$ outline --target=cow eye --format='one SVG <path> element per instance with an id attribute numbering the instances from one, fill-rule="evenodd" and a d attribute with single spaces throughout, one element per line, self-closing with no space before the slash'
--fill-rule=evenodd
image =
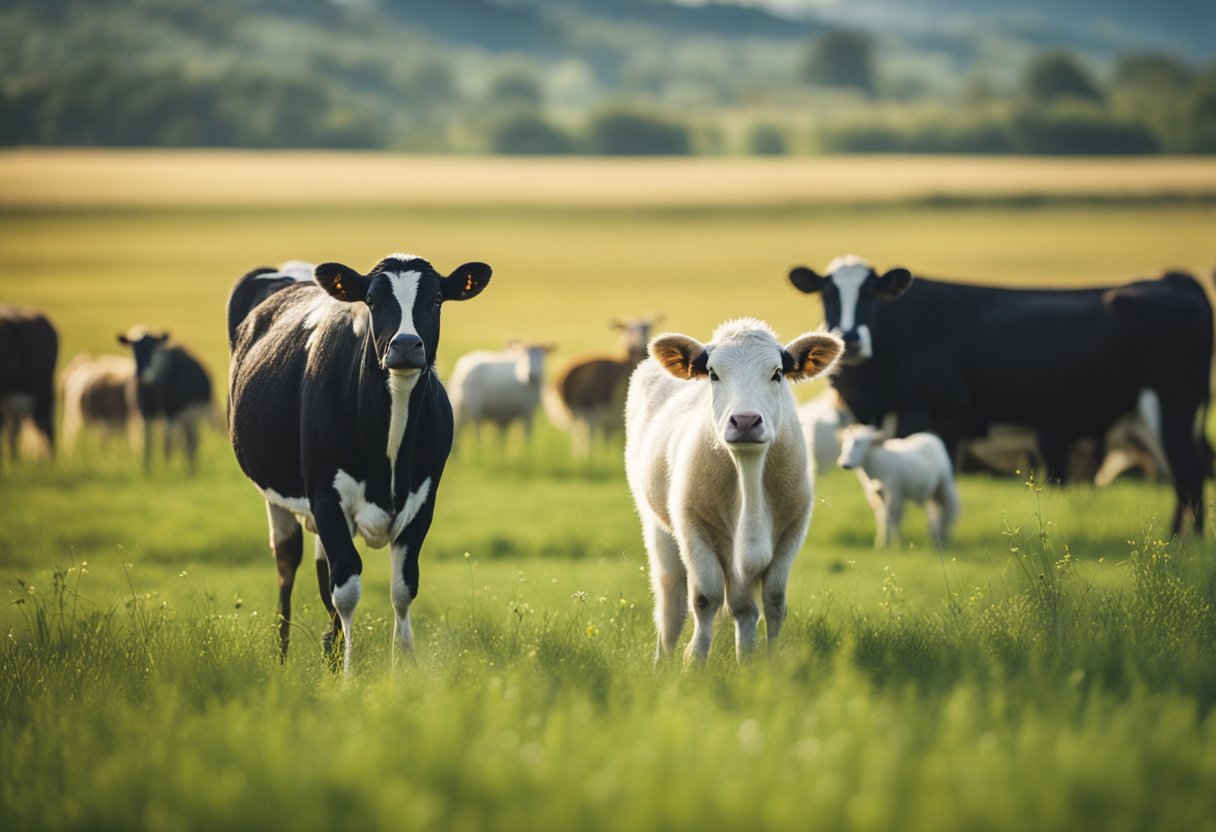
<path id="1" fill-rule="evenodd" d="M 441 306 L 443 298 L 442 293 L 438 293 L 435 298 L 434 305 L 437 308 Z"/>
<path id="2" fill-rule="evenodd" d="M 771 379 L 774 382 L 779 382 L 783 379 L 783 374 L 781 368 L 775 369 L 775 371 Z"/>
<path id="3" fill-rule="evenodd" d="M 715 371 L 712 368 L 708 370 L 708 374 L 711 381 L 719 381 L 719 378 Z"/>
<path id="4" fill-rule="evenodd" d="M 365 297 L 365 304 L 369 309 L 374 308 L 374 298 L 370 294 Z"/>

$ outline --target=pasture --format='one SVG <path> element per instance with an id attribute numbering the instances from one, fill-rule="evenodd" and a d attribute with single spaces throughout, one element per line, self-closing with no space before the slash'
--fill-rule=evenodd
<path id="1" fill-rule="evenodd" d="M 534 447 L 458 447 L 445 476 L 413 611 L 417 659 L 391 668 L 387 552 L 366 552 L 360 646 L 351 683 L 327 669 L 318 648 L 325 620 L 306 562 L 296 589 L 296 631 L 286 665 L 276 662 L 275 573 L 267 546 L 264 506 L 218 431 L 205 436 L 197 476 L 160 464 L 144 476 L 138 455 L 86 441 L 54 462 L 30 458 L 0 467 L 0 630 L 0 824 L 7 828 L 331 828 L 340 825 L 452 829 L 622 828 L 1023 829 L 1216 829 L 1216 544 L 1159 540 L 1173 504 L 1167 487 L 1123 479 L 1108 489 L 962 476 L 962 518 L 945 553 L 930 546 L 922 512 L 908 511 L 903 549 L 874 552 L 872 515 L 853 476 L 837 469 L 819 474 L 811 532 L 790 577 L 790 618 L 776 652 L 738 667 L 725 620 L 706 668 L 652 667 L 654 633 L 644 551 L 616 445 L 578 462 L 542 415 Z M 1187 176 L 1049 160 L 1019 177 L 972 160 L 938 160 L 927 183 L 918 160 L 880 160 L 871 175 L 851 159 L 860 194 L 882 193 L 884 175 L 919 187 L 891 199 L 849 198 L 847 176 L 823 173 L 833 187 L 794 201 L 782 186 L 732 202 L 728 190 L 674 200 L 628 199 L 598 165 L 580 188 L 577 164 L 536 165 L 545 199 L 478 187 L 485 160 L 444 162 L 452 186 L 410 193 L 408 162 L 392 161 L 393 189 L 376 177 L 371 157 L 358 157 L 359 181 L 379 183 L 365 204 L 353 190 L 265 194 L 237 185 L 231 200 L 184 155 L 158 156 L 156 199 L 139 200 L 140 154 L 81 155 L 105 176 L 83 177 L 72 154 L 5 154 L 0 170 L 77 185 L 64 198 L 6 197 L 0 220 L 0 301 L 44 308 L 60 329 L 62 366 L 76 351 L 118 352 L 115 335 L 137 322 L 170 330 L 205 360 L 220 391 L 226 384 L 225 298 L 230 284 L 250 267 L 296 258 L 368 267 L 388 251 L 416 251 L 441 269 L 476 258 L 494 266 L 494 281 L 478 300 L 447 309 L 439 362 L 444 378 L 458 355 L 514 337 L 558 342 L 549 370 L 577 351 L 612 347 L 609 318 L 663 312 L 666 328 L 705 338 L 721 319 L 746 313 L 767 319 L 786 340 L 819 324 L 819 307 L 786 284 L 787 269 L 849 252 L 925 274 L 1033 286 L 1100 284 L 1176 266 L 1211 274 L 1213 165 L 1190 161 Z M 722 179 L 704 160 L 627 165 L 620 180 L 678 195 Z M 262 160 L 287 181 L 342 182 L 343 155 L 241 159 L 254 172 Z"/>

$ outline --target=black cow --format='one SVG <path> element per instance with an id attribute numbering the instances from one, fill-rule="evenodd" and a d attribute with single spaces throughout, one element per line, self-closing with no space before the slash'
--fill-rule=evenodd
<path id="1" fill-rule="evenodd" d="M 1160 401 L 1163 446 L 1174 477 L 1177 504 L 1171 528 L 1182 532 L 1189 516 L 1199 534 L 1203 534 L 1204 422 L 1209 402 L 1213 331 L 1212 310 L 1203 287 L 1190 275 L 1175 272 L 1119 286 L 1073 290 L 1015 290 L 917 279 L 900 267 L 880 275 L 854 255 L 832 261 L 824 278 L 802 265 L 790 271 L 790 281 L 801 291 L 822 296 L 827 327 L 842 334 L 847 351 L 833 383 L 858 420 L 878 425 L 887 414 L 895 414 L 899 436 L 929 429 L 943 437 L 953 457 L 959 439 L 983 436 L 994 422 L 1035 427 L 1048 478 L 1066 477 L 1069 448 L 1080 438 L 1100 442 L 1114 421 L 1135 409 L 1142 389 L 1154 390 Z"/>
<path id="2" fill-rule="evenodd" d="M 55 397 L 54 374 L 58 351 L 58 334 L 46 315 L 36 311 L 0 305 L 0 431 L 7 435 L 11 458 L 17 459 L 21 424 L 28 416 L 43 437 L 52 456 L 55 451 L 54 420 Z M 4 450 L 0 446 L 0 459 Z"/>
<path id="3" fill-rule="evenodd" d="M 315 266 L 314 279 L 304 279 L 298 271 L 253 270 L 236 284 L 229 299 L 231 357 L 229 427 L 231 440 L 240 466 L 266 498 L 280 587 L 280 649 L 286 656 L 290 623 L 290 596 L 302 553 L 301 519 L 317 533 L 317 573 L 323 600 L 333 623 L 326 640 L 327 653 L 339 632 L 345 633 L 344 667 L 350 674 L 353 614 L 360 598 L 362 562 L 351 537 L 358 532 L 373 549 L 391 544 L 391 596 L 396 615 L 397 640 L 406 651 L 413 650 L 409 606 L 419 590 L 419 552 L 432 520 L 436 495 L 453 439 L 453 412 L 434 365 L 440 334 L 440 312 L 444 301 L 463 301 L 478 295 L 491 279 L 491 267 L 477 262 L 464 264 L 445 277 L 415 255 L 390 254 L 365 275 L 335 262 Z"/>
<path id="4" fill-rule="evenodd" d="M 164 421 L 164 456 L 167 464 L 179 434 L 182 438 L 189 471 L 195 470 L 200 425 L 210 417 L 212 405 L 212 385 L 206 369 L 184 346 L 169 343 L 169 333 L 153 335 L 140 325 L 117 337 L 118 343 L 131 348 L 135 361 L 136 401 L 144 426 L 144 469 L 151 469 L 153 425 L 159 421 Z"/>

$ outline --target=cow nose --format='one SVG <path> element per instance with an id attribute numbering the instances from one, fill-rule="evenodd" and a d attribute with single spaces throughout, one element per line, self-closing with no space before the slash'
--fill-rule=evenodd
<path id="1" fill-rule="evenodd" d="M 390 341 L 385 355 L 384 366 L 388 369 L 420 369 L 426 366 L 426 358 L 424 345 L 421 338 L 417 334 L 402 333 L 397 335 Z"/>
<path id="2" fill-rule="evenodd" d="M 842 339 L 845 345 L 846 349 L 852 349 L 858 347 L 861 340 L 860 334 L 855 328 L 843 334 Z"/>
<path id="3" fill-rule="evenodd" d="M 762 441 L 765 430 L 762 415 L 756 412 L 743 411 L 732 414 L 729 418 L 729 422 L 726 439 L 730 442 L 757 442 Z"/>

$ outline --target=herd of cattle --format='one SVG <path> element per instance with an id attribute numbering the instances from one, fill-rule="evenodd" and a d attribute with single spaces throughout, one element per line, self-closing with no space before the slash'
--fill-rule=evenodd
<path id="1" fill-rule="evenodd" d="M 1115 286 L 1074 290 L 1012 290 L 925 279 L 899 267 L 880 274 L 855 255 L 836 259 L 821 275 L 801 265 L 788 274 L 797 290 L 820 297 L 825 326 L 782 345 L 768 325 L 749 317 L 726 322 L 706 344 L 681 333 L 652 336 L 657 317 L 612 323 L 622 333 L 619 352 L 576 356 L 545 386 L 542 367 L 553 345 L 510 342 L 504 350 L 473 352 L 458 359 L 445 389 L 435 371 L 442 306 L 476 297 L 490 283 L 491 267 L 471 261 L 444 275 L 415 254 L 390 254 L 365 274 L 337 262 L 254 269 L 235 283 L 228 302 L 229 377 L 228 432 L 238 463 L 265 498 L 280 587 L 280 652 L 288 651 L 293 583 L 303 556 L 303 527 L 315 532 L 319 591 L 332 620 L 326 649 L 342 641 L 348 671 L 363 563 L 352 539 L 358 533 L 373 548 L 390 547 L 397 645 L 411 649 L 410 606 L 418 591 L 420 550 L 432 520 L 440 480 L 456 435 L 520 423 L 527 439 L 541 404 L 553 423 L 570 432 L 573 452 L 585 456 L 596 441 L 625 429 L 625 466 L 651 564 L 659 657 L 672 652 L 689 608 L 696 619 L 687 657 L 707 655 L 714 616 L 725 601 L 734 617 L 740 655 L 756 645 L 760 594 L 770 643 L 785 617 L 785 578 L 810 525 L 813 468 L 837 464 L 856 471 L 875 513 L 878 546 L 896 537 L 905 500 L 925 504 L 933 539 L 944 544 L 960 507 L 953 472 L 972 466 L 1008 471 L 1034 468 L 1043 480 L 1095 477 L 1102 484 L 1130 466 L 1171 482 L 1176 493 L 1172 531 L 1204 533 L 1203 480 L 1212 475 L 1213 453 L 1205 435 L 1213 349 L 1213 311 L 1204 287 L 1179 271 Z M 213 395 L 207 371 L 184 347 L 138 327 L 118 337 L 131 356 L 75 356 L 63 373 L 64 426 L 70 442 L 85 426 L 136 442 L 142 424 L 144 465 L 152 462 L 152 425 L 163 421 L 166 457 L 179 443 L 193 468 L 200 427 L 211 418 Z M 20 424 L 28 418 L 53 450 L 57 333 L 44 314 L 0 307 L 0 422 L 14 456 Z M 831 390 L 798 408 L 789 383 L 818 376 L 831 378 Z"/>

